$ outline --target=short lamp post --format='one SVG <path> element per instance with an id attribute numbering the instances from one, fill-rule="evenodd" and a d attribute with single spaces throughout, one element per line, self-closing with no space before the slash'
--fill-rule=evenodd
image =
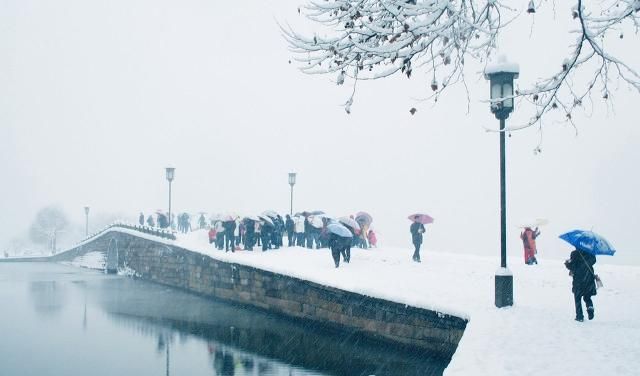
<path id="1" fill-rule="evenodd" d="M 89 215 L 90 207 L 88 206 L 84 206 L 85 218 L 85 237 L 88 237 Z"/>
<path id="2" fill-rule="evenodd" d="M 296 178 L 297 174 L 294 172 L 292 172 L 288 174 L 288 181 L 291 189 L 290 192 L 290 216 L 294 215 L 293 214 L 293 188 L 296 182 Z"/>
<path id="3" fill-rule="evenodd" d="M 513 274 L 507 269 L 506 240 L 506 208 L 505 165 L 505 121 L 514 108 L 513 87 L 513 82 L 519 75 L 519 65 L 507 62 L 505 57 L 501 57 L 496 64 L 491 65 L 486 68 L 484 74 L 486 79 L 490 81 L 490 85 L 491 111 L 500 122 L 500 207 L 501 219 L 500 223 L 501 229 L 501 268 L 496 272 L 495 279 L 495 305 L 499 308 L 513 305 Z"/>
<path id="4" fill-rule="evenodd" d="M 174 179 L 175 172 L 175 168 L 171 167 L 167 167 L 166 170 L 166 178 L 169 183 L 169 204 L 168 215 L 169 229 L 171 229 L 171 184 Z"/>

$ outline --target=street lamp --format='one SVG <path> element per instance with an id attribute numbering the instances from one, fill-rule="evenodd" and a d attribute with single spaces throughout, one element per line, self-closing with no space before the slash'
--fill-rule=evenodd
<path id="1" fill-rule="evenodd" d="M 513 87 L 513 80 L 519 77 L 519 64 L 509 63 L 504 56 L 501 56 L 496 64 L 489 65 L 485 70 L 484 75 L 486 79 L 490 81 L 490 85 L 491 111 L 500 122 L 500 198 L 501 226 L 501 268 L 496 272 L 495 279 L 495 305 L 499 308 L 513 305 L 513 276 L 507 268 L 506 255 L 506 203 L 505 170 L 505 121 L 514 108 Z"/>
<path id="2" fill-rule="evenodd" d="M 291 192 L 290 211 L 290 216 L 294 215 L 293 214 L 292 212 L 293 202 L 293 186 L 295 185 L 296 181 L 296 175 L 298 175 L 294 172 L 292 172 L 288 174 L 288 181 L 291 188 Z"/>
<path id="3" fill-rule="evenodd" d="M 89 206 L 84 206 L 85 218 L 85 237 L 88 237 L 88 227 L 89 219 L 88 219 L 90 208 Z"/>
<path id="4" fill-rule="evenodd" d="M 169 209 L 168 213 L 169 229 L 171 229 L 171 184 L 174 178 L 175 172 L 175 168 L 171 167 L 167 167 L 166 170 L 166 179 L 168 180 L 169 184 Z"/>

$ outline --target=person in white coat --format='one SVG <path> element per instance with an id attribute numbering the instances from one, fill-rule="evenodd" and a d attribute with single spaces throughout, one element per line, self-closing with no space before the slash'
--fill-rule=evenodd
<path id="1" fill-rule="evenodd" d="M 304 218 L 301 216 L 295 216 L 294 219 L 295 233 L 296 245 L 302 247 L 304 247 L 305 240 L 304 225 Z"/>

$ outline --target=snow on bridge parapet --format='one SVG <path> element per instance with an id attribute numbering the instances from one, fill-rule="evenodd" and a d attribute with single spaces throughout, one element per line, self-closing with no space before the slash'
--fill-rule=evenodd
<path id="1" fill-rule="evenodd" d="M 175 241 L 156 237 L 133 230 L 113 227 L 94 239 L 66 253 L 68 257 L 78 257 L 78 249 L 93 250 L 116 246 L 116 252 L 105 251 L 117 259 L 117 266 L 144 279 L 213 297 L 262 309 L 293 318 L 307 320 L 355 332 L 410 348 L 433 353 L 445 358 L 452 356 L 467 324 L 467 319 L 439 310 L 427 309 L 394 299 L 388 299 L 389 295 L 351 285 L 347 281 L 354 282 L 362 276 L 357 272 L 344 281 L 334 278 L 341 274 L 348 276 L 353 263 L 336 270 L 327 250 L 310 250 L 295 247 L 268 252 L 243 252 L 227 253 L 211 250 L 205 231 L 198 231 Z M 408 299 L 398 290 L 398 297 Z M 360 251 L 354 251 L 356 260 Z M 303 278 L 307 272 L 311 278 Z"/>

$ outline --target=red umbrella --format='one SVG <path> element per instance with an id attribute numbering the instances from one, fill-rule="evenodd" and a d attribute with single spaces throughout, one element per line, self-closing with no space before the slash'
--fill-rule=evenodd
<path id="1" fill-rule="evenodd" d="M 426 214 L 417 213 L 409 216 L 408 217 L 409 220 L 415 221 L 424 224 L 434 223 L 434 219 L 430 216 Z"/>

